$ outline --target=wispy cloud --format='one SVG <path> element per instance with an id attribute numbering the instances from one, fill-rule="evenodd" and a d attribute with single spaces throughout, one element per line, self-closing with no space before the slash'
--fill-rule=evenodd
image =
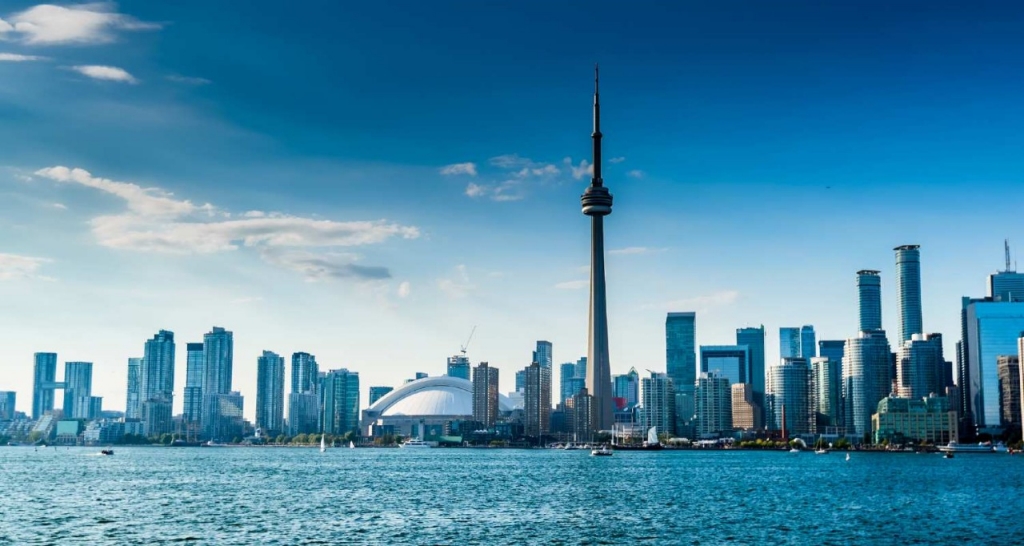
<path id="1" fill-rule="evenodd" d="M 67 210 L 68 208 L 67 206 L 61 203 L 52 203 L 51 206 L 52 207 L 59 210 Z"/>
<path id="2" fill-rule="evenodd" d="M 575 280 L 562 282 L 555 285 L 555 289 L 572 290 L 576 290 L 590 287 L 589 286 L 589 280 L 583 279 L 585 280 Z"/>
<path id="3" fill-rule="evenodd" d="M 4 253 L 0 253 L 0 281 L 6 281 L 38 277 L 37 273 L 44 263 L 50 262 L 50 260 L 45 258 L 35 257 Z"/>
<path id="4" fill-rule="evenodd" d="M 726 306 L 733 304 L 739 299 L 740 293 L 735 290 L 716 291 L 715 293 L 693 297 L 667 301 L 659 303 L 644 305 L 643 309 L 655 309 L 677 311 L 689 311 L 706 312 L 714 308 Z"/>
<path id="5" fill-rule="evenodd" d="M 42 61 L 48 60 L 47 57 L 32 55 L 28 55 L 8 53 L 0 53 L 0 62 L 19 62 Z"/>
<path id="6" fill-rule="evenodd" d="M 486 198 L 491 200 L 500 202 L 505 201 L 515 201 L 523 199 L 525 195 L 523 180 L 510 179 L 499 183 L 485 184 L 469 183 L 466 188 L 465 194 L 472 198 Z"/>
<path id="7" fill-rule="evenodd" d="M 70 69 L 90 78 L 99 80 L 119 82 L 134 84 L 138 83 L 137 79 L 125 70 L 117 67 L 97 65 L 79 65 L 70 67 Z"/>
<path id="8" fill-rule="evenodd" d="M 578 166 L 574 165 L 571 158 L 567 157 L 562 161 L 567 167 L 571 169 L 572 176 L 575 180 L 579 180 L 586 176 L 593 176 L 593 165 L 589 163 L 585 158 L 581 160 Z"/>
<path id="9" fill-rule="evenodd" d="M 439 172 L 443 175 L 462 175 L 477 176 L 477 167 L 475 163 L 469 162 L 457 163 L 444 166 Z"/>
<path id="10" fill-rule="evenodd" d="M 91 3 L 87 4 L 60 6 L 48 4 L 41 4 L 13 14 L 4 19 L 0 19 L 0 39 L 15 39 L 27 44 L 40 45 L 77 44 L 81 45 L 109 43 L 115 40 L 117 31 L 130 31 L 151 30 L 160 28 L 159 24 L 140 21 L 128 15 L 117 13 L 113 3 Z"/>
<path id="11" fill-rule="evenodd" d="M 465 297 L 477 287 L 471 283 L 466 266 L 462 264 L 455 266 L 454 274 L 448 278 L 438 279 L 438 285 L 439 289 L 453 299 L 460 299 Z"/>
<path id="12" fill-rule="evenodd" d="M 640 170 L 636 169 L 638 170 L 631 170 L 626 173 L 629 177 L 637 179 L 642 179 L 645 175 L 644 171 Z"/>
<path id="13" fill-rule="evenodd" d="M 178 83 L 197 86 L 206 85 L 212 83 L 209 79 L 199 77 L 195 77 L 174 74 L 166 76 L 166 79 L 173 82 Z"/>
<path id="14" fill-rule="evenodd" d="M 632 247 L 628 247 L 619 249 L 608 250 L 609 255 L 641 255 L 662 252 L 668 249 L 664 248 L 655 248 L 649 247 L 636 246 Z"/>
<path id="15" fill-rule="evenodd" d="M 609 162 L 613 164 L 617 164 L 623 162 L 627 158 L 619 156 L 621 157 L 614 157 L 610 159 L 609 158 Z"/>
<path id="16" fill-rule="evenodd" d="M 197 205 L 158 188 L 145 188 L 136 184 L 95 177 L 86 170 L 57 166 L 38 170 L 34 175 L 62 183 L 91 188 L 124 200 L 127 210 L 121 213 L 98 216 L 90 220 L 92 232 L 98 243 L 108 247 L 133 251 L 175 253 L 211 253 L 250 248 L 258 249 L 262 258 L 269 263 L 301 273 L 309 280 L 344 278 L 374 280 L 391 278 L 390 271 L 384 267 L 357 264 L 358 256 L 331 251 L 316 253 L 308 251 L 313 248 L 352 247 L 379 244 L 393 238 L 414 239 L 420 237 L 419 229 L 382 220 L 341 222 L 258 211 L 250 211 L 238 217 L 210 204 Z"/>
<path id="17" fill-rule="evenodd" d="M 411 285 L 409 281 L 403 281 L 398 285 L 397 293 L 400 298 L 404 298 L 408 297 L 411 293 Z"/>

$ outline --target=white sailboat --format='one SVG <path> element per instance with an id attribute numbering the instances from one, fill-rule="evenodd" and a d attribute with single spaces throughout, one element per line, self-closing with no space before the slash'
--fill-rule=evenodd
<path id="1" fill-rule="evenodd" d="M 848 453 L 846 453 L 845 460 L 848 461 L 850 460 L 850 454 Z"/>
<path id="2" fill-rule="evenodd" d="M 326 451 L 327 447 L 326 448 L 325 438 L 325 434 L 322 434 L 321 437 L 320 448 L 320 452 L 322 453 Z"/>
<path id="3" fill-rule="evenodd" d="M 354 449 L 355 447 L 355 446 L 353 441 L 350 441 L 349 446 L 350 449 Z"/>
<path id="4" fill-rule="evenodd" d="M 657 426 L 652 427 L 648 430 L 647 439 L 647 445 L 650 446 L 661 444 L 660 443 L 657 432 Z"/>

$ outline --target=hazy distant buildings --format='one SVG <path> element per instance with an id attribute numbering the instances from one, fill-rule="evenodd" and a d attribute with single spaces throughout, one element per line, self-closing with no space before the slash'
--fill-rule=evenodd
<path id="1" fill-rule="evenodd" d="M 726 378 L 730 384 L 747 383 L 751 382 L 750 349 L 744 345 L 721 346 L 703 345 L 700 348 L 700 373 L 714 372 L 717 376 Z"/>
<path id="2" fill-rule="evenodd" d="M 125 420 L 132 421 L 141 420 L 142 415 L 141 382 L 141 371 L 143 358 L 128 358 Z"/>
<path id="3" fill-rule="evenodd" d="M 456 377 L 468 380 L 470 379 L 470 360 L 463 354 L 455 355 L 447 358 L 447 375 L 451 377 Z"/>
<path id="4" fill-rule="evenodd" d="M 696 409 L 694 395 L 697 372 L 696 353 L 696 329 L 694 312 L 672 312 L 667 315 L 665 324 L 666 336 L 666 372 L 675 390 L 675 399 L 673 406 L 676 412 L 675 423 L 671 428 L 658 428 L 667 432 L 675 431 L 680 434 L 692 433 L 691 422 Z"/>
<path id="5" fill-rule="evenodd" d="M 696 405 L 696 427 L 698 438 L 713 438 L 728 434 L 732 429 L 732 392 L 729 379 L 712 371 L 703 373 L 698 378 L 695 390 Z"/>
<path id="6" fill-rule="evenodd" d="M 284 358 L 272 352 L 264 350 L 261 356 L 257 360 L 257 388 L 255 425 L 265 436 L 275 436 L 285 431 L 284 419 L 285 367 Z"/>
<path id="7" fill-rule="evenodd" d="M 810 370 L 807 360 L 802 358 L 783 358 L 776 364 L 769 367 L 767 377 L 766 396 L 769 409 L 769 430 L 784 430 L 787 437 L 812 432 L 812 421 L 810 383 Z"/>
<path id="8" fill-rule="evenodd" d="M 843 379 L 844 416 L 847 433 L 865 437 L 871 433 L 871 416 L 875 410 L 879 401 L 889 395 L 891 390 L 891 353 L 884 330 L 862 331 L 857 337 L 846 340 L 842 369 Z"/>
<path id="9" fill-rule="evenodd" d="M 550 396 L 551 392 L 551 367 L 544 367 L 535 362 L 523 370 L 525 379 L 524 392 L 525 403 L 524 408 L 524 432 L 526 436 L 538 439 L 549 432 L 551 404 Z"/>
<path id="10" fill-rule="evenodd" d="M 359 429 L 359 413 L 360 409 L 359 386 L 359 377 L 357 372 L 352 372 L 346 369 L 332 370 L 326 374 L 324 385 L 324 432 L 331 434 L 344 434 L 350 432 L 357 433 Z"/>
<path id="11" fill-rule="evenodd" d="M 885 397 L 879 401 L 876 412 L 872 417 L 873 442 L 879 443 L 886 441 L 895 443 L 926 442 L 936 445 L 942 445 L 958 441 L 957 426 L 957 413 L 945 396 L 931 396 L 918 399 L 892 397 Z"/>
<path id="12" fill-rule="evenodd" d="M 7 421 L 15 419 L 16 409 L 16 393 L 13 391 L 0 391 L 0 421 Z"/>
<path id="13" fill-rule="evenodd" d="M 521 393 L 525 392 L 526 380 L 526 370 L 521 370 L 516 372 L 515 377 L 515 392 L 519 392 Z"/>
<path id="14" fill-rule="evenodd" d="M 880 272 L 876 270 L 862 270 L 857 272 L 858 303 L 859 319 L 859 331 L 869 331 L 882 329 L 881 290 Z"/>
<path id="15" fill-rule="evenodd" d="M 202 394 L 203 398 L 202 425 L 205 435 L 210 438 L 229 439 L 236 430 L 234 415 L 236 408 L 242 405 L 241 401 L 235 399 L 231 394 L 233 366 L 233 333 L 220 327 L 213 327 L 211 331 L 204 334 L 203 347 L 203 377 Z"/>
<path id="16" fill-rule="evenodd" d="M 894 248 L 896 255 L 896 278 L 897 282 L 899 327 L 898 338 L 900 345 L 912 338 L 913 334 L 923 333 L 920 260 L 919 245 L 903 245 Z"/>
<path id="17" fill-rule="evenodd" d="M 54 410 L 54 391 L 57 387 L 56 380 L 57 353 L 34 353 L 34 370 L 32 420 L 38 420 L 46 413 Z"/>
<path id="18" fill-rule="evenodd" d="M 473 420 L 482 424 L 485 428 L 489 429 L 494 426 L 499 414 L 499 369 L 489 366 L 487 362 L 482 362 L 473 369 L 473 386 L 472 399 Z"/>
<path id="19" fill-rule="evenodd" d="M 744 430 L 759 430 L 763 428 L 762 414 L 762 410 L 756 402 L 754 392 L 751 384 L 735 384 L 731 386 L 731 396 L 732 424 L 735 429 Z"/>
<path id="20" fill-rule="evenodd" d="M 638 421 L 643 429 L 647 429 L 656 426 L 659 433 L 673 434 L 677 412 L 675 406 L 677 398 L 673 381 L 668 374 L 652 372 L 649 377 L 640 379 L 640 405 L 637 409 Z"/>
<path id="21" fill-rule="evenodd" d="M 303 352 L 297 352 L 292 354 L 291 369 L 291 391 L 288 397 L 288 431 L 290 435 L 306 434 L 320 431 L 320 399 L 317 392 L 319 369 L 314 355 Z"/>
<path id="22" fill-rule="evenodd" d="M 551 342 L 542 340 L 538 340 L 536 343 L 536 348 L 533 354 L 533 361 L 538 363 L 543 367 L 552 369 L 553 365 L 553 346 Z"/>
<path id="23" fill-rule="evenodd" d="M 65 362 L 64 397 L 63 405 L 65 419 L 92 419 L 94 415 L 91 414 L 92 406 L 91 393 L 93 364 L 89 362 Z"/>
<path id="24" fill-rule="evenodd" d="M 369 389 L 369 400 L 368 405 L 372 406 L 375 403 L 386 395 L 394 390 L 394 388 L 390 386 L 371 386 Z"/>
<path id="25" fill-rule="evenodd" d="M 146 433 L 152 436 L 170 432 L 174 429 L 171 417 L 171 409 L 173 401 L 175 350 L 173 332 L 161 330 L 151 339 L 146 341 L 140 372 L 140 397 L 142 405 L 142 419 L 147 424 Z"/>
<path id="26" fill-rule="evenodd" d="M 204 376 L 204 362 L 203 343 L 194 343 L 186 343 L 186 381 L 184 390 L 183 413 L 182 418 L 190 432 L 196 432 L 202 417 L 203 395 L 202 391 Z"/>
<path id="27" fill-rule="evenodd" d="M 1019 429 L 1022 425 L 1021 412 L 1021 396 L 1022 390 L 1018 355 L 1000 355 L 997 360 L 997 371 L 999 387 L 1000 425 L 1007 428 L 1012 427 Z"/>

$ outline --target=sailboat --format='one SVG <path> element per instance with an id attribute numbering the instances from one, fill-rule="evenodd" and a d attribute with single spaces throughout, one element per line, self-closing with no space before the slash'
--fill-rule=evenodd
<path id="1" fill-rule="evenodd" d="M 320 451 L 321 453 L 325 452 L 327 448 L 325 440 L 325 434 L 322 434 L 321 437 L 320 447 Z"/>
<path id="2" fill-rule="evenodd" d="M 850 455 L 851 454 L 847 453 L 846 454 L 845 460 L 848 461 L 850 460 Z"/>
<path id="3" fill-rule="evenodd" d="M 353 441 L 350 441 L 349 446 L 350 449 L 354 449 L 355 447 L 355 446 Z"/>

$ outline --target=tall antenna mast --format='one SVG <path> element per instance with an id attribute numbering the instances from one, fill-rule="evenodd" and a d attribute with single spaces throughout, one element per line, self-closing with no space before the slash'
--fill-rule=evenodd
<path id="1" fill-rule="evenodd" d="M 1011 271 L 1010 248 L 1009 249 L 1008 239 L 1004 239 L 1005 261 L 1005 271 Z"/>

